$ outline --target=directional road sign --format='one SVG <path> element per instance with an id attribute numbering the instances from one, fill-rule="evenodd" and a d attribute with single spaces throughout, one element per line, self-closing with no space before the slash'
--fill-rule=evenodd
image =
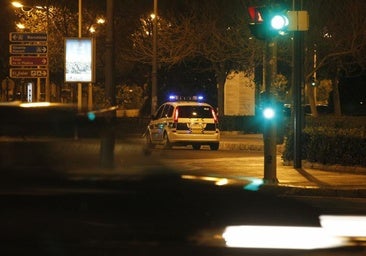
<path id="1" fill-rule="evenodd" d="M 47 33 L 43 32 L 37 33 L 30 33 L 16 32 L 13 32 L 9 33 L 9 41 L 12 42 L 47 42 Z"/>
<path id="2" fill-rule="evenodd" d="M 40 69 L 33 68 L 35 69 L 27 68 L 11 68 L 10 71 L 10 77 L 13 78 L 46 78 L 48 75 L 48 70 L 44 68 L 38 68 Z"/>
<path id="3" fill-rule="evenodd" d="M 47 45 L 32 45 L 16 44 L 12 44 L 11 43 L 9 52 L 12 54 L 46 54 L 48 49 L 47 50 Z"/>
<path id="4" fill-rule="evenodd" d="M 46 66 L 48 63 L 48 58 L 45 56 L 10 56 L 10 65 L 15 66 Z"/>

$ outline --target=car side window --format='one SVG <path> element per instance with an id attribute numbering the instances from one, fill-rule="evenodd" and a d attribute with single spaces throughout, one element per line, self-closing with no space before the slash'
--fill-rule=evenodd
<path id="1" fill-rule="evenodd" d="M 154 116 L 153 119 L 157 119 L 161 118 L 164 108 L 165 105 L 161 105 Z"/>
<path id="2" fill-rule="evenodd" d="M 173 108 L 175 108 L 171 105 L 167 104 L 164 109 L 162 116 L 163 117 L 171 117 L 173 113 Z"/>

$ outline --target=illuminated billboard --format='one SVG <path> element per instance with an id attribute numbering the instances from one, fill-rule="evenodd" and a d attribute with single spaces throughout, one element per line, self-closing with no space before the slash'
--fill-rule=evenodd
<path id="1" fill-rule="evenodd" d="M 76 82 L 85 83 L 94 82 L 94 64 L 94 40 L 91 38 L 65 38 L 65 82 Z"/>

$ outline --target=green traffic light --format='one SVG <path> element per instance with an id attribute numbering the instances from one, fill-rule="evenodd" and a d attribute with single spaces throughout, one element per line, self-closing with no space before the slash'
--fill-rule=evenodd
<path id="1" fill-rule="evenodd" d="M 287 17 L 285 15 L 281 15 L 277 14 L 272 17 L 271 20 L 270 24 L 273 29 L 278 30 L 284 29 L 285 27 L 289 25 L 289 21 Z"/>
<path id="2" fill-rule="evenodd" d="M 266 119 L 273 119 L 275 116 L 275 110 L 272 108 L 268 107 L 263 110 L 263 115 L 265 118 Z"/>

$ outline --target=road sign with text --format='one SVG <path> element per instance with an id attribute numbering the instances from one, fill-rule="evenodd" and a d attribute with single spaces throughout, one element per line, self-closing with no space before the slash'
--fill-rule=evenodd
<path id="1" fill-rule="evenodd" d="M 47 46 L 48 45 L 34 45 L 16 44 L 12 44 L 11 43 L 9 52 L 12 54 L 47 54 L 48 49 Z"/>
<path id="2" fill-rule="evenodd" d="M 47 42 L 47 33 L 43 32 L 37 33 L 30 33 L 16 32 L 13 32 L 9 33 L 9 41 L 12 42 Z"/>
<path id="3" fill-rule="evenodd" d="M 35 69 L 27 68 L 11 68 L 10 71 L 10 77 L 13 78 L 46 78 L 48 74 L 48 69 L 42 68 Z"/>
<path id="4" fill-rule="evenodd" d="M 48 64 L 48 60 L 47 56 L 10 56 L 10 65 L 15 66 L 45 66 Z"/>

